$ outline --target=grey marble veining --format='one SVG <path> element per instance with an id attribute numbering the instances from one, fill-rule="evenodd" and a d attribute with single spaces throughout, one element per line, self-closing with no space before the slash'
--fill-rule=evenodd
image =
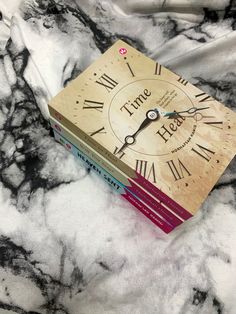
<path id="1" fill-rule="evenodd" d="M 0 52 L 0 313 L 45 314 L 95 314 L 99 313 L 118 314 L 170 314 L 236 314 L 235 298 L 236 256 L 235 250 L 236 232 L 235 191 L 236 165 L 234 159 L 214 188 L 196 216 L 167 237 L 131 206 L 112 191 L 109 186 L 72 156 L 50 136 L 47 102 L 120 37 L 149 56 L 183 76 L 236 111 L 235 69 L 236 51 L 236 9 L 234 1 L 172 1 L 110 1 L 28 0 L 14 13 L 10 24 L 11 36 Z M 0 10 L 5 14 L 6 2 L 0 0 Z"/>

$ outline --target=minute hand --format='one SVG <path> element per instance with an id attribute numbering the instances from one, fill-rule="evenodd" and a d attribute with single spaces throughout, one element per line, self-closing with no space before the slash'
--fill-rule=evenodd
<path id="1" fill-rule="evenodd" d="M 176 112 L 177 111 L 171 112 L 164 113 L 166 114 L 163 116 L 170 118 L 171 118 L 177 115 L 178 114 L 186 113 L 191 114 L 193 114 L 198 111 L 210 108 L 211 107 L 203 107 L 199 108 L 193 107 L 189 109 L 188 110 Z"/>

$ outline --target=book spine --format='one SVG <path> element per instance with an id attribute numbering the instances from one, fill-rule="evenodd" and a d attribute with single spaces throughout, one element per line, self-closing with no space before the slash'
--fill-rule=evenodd
<path id="1" fill-rule="evenodd" d="M 108 172 L 120 182 L 124 184 L 124 185 L 129 191 L 137 196 L 145 203 L 157 213 L 161 218 L 169 223 L 175 227 L 182 224 L 183 220 L 172 212 L 162 204 L 150 195 L 138 185 L 128 178 L 126 174 L 120 172 L 120 170 L 115 168 L 115 166 L 111 164 L 85 143 L 80 139 L 73 134 L 57 121 L 50 117 L 50 121 L 52 128 L 56 129 L 62 136 L 68 140 L 80 150 L 86 154 L 96 162 L 104 169 Z"/>
<path id="2" fill-rule="evenodd" d="M 177 203 L 171 198 L 169 197 L 163 192 L 152 184 L 142 176 L 138 173 L 137 172 L 137 177 L 132 180 L 129 180 L 131 185 L 133 186 L 135 181 L 135 183 L 140 185 L 141 186 L 148 192 L 170 209 L 182 219 L 187 220 L 193 216 L 192 214 Z"/>
<path id="3" fill-rule="evenodd" d="M 140 211 L 156 225 L 166 233 L 171 232 L 175 227 L 170 224 L 162 219 L 150 208 L 145 204 L 135 195 L 130 191 L 120 182 L 113 177 L 106 171 L 95 162 L 91 159 L 65 138 L 54 129 L 53 128 L 53 132 L 56 140 L 59 142 L 77 158 L 83 161 L 87 166 L 105 179 L 106 182 L 117 192 L 124 198 Z"/>

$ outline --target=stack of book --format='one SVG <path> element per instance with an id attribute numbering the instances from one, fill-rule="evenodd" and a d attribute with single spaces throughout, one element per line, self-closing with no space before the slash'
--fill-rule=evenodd
<path id="1" fill-rule="evenodd" d="M 99 175 L 117 192 L 166 233 L 170 232 L 194 215 L 199 209 L 204 200 L 235 155 L 235 141 L 236 119 L 235 113 L 178 75 L 147 57 L 123 41 L 119 40 L 111 47 L 56 96 L 49 102 L 50 121 L 56 140 L 66 147 L 74 156 L 82 161 Z"/>

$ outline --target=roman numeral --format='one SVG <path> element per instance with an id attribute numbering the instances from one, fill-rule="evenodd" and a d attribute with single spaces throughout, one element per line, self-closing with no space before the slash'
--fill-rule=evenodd
<path id="1" fill-rule="evenodd" d="M 104 134 L 108 133 L 106 132 L 104 127 L 101 128 L 93 132 L 88 132 L 88 133 L 91 137 L 99 133 Z"/>
<path id="2" fill-rule="evenodd" d="M 115 148 L 113 152 L 114 155 L 120 159 L 126 154 L 122 151 L 119 152 L 120 149 L 116 146 L 115 147 Z"/>
<path id="3" fill-rule="evenodd" d="M 130 66 L 128 62 L 126 63 L 133 77 L 135 76 L 133 71 Z"/>
<path id="4" fill-rule="evenodd" d="M 173 160 L 167 161 L 167 163 L 171 172 L 174 177 L 175 181 L 182 179 L 186 176 L 185 175 L 191 176 L 191 173 L 189 171 L 179 159 L 175 163 Z"/>
<path id="5" fill-rule="evenodd" d="M 188 81 L 184 79 L 181 77 L 179 77 L 178 82 L 179 82 L 185 86 L 188 84 Z"/>
<path id="6" fill-rule="evenodd" d="M 104 73 L 96 82 L 97 83 L 105 87 L 108 92 L 110 92 L 118 83 L 118 82 L 111 78 L 111 77 Z"/>
<path id="7" fill-rule="evenodd" d="M 105 103 L 101 102 L 90 100 L 84 100 L 84 105 L 86 106 L 83 106 L 83 109 L 94 109 L 98 111 L 102 112 L 102 111 L 104 104 Z"/>
<path id="8" fill-rule="evenodd" d="M 222 121 L 213 121 L 211 122 L 203 122 L 203 123 L 214 127 L 219 129 L 223 129 L 224 128 L 220 126 L 224 124 L 223 123 Z"/>
<path id="9" fill-rule="evenodd" d="M 156 63 L 155 66 L 155 73 L 153 74 L 157 75 L 161 75 L 162 66 L 158 63 Z"/>
<path id="10" fill-rule="evenodd" d="M 214 100 L 212 97 L 203 92 L 204 93 L 201 93 L 194 96 L 198 99 L 199 102 L 212 101 Z"/>
<path id="11" fill-rule="evenodd" d="M 154 162 L 153 161 L 150 165 L 148 162 L 149 161 L 141 160 L 136 160 L 136 165 L 135 167 L 136 171 L 148 180 L 151 178 L 152 182 L 155 183 L 156 183 L 156 179 L 155 168 Z"/>
<path id="12" fill-rule="evenodd" d="M 205 147 L 200 145 L 201 144 L 195 144 L 199 147 L 197 148 L 192 148 L 191 150 L 193 151 L 203 158 L 207 161 L 209 162 L 212 156 L 209 155 L 211 154 L 215 154 L 215 152 Z"/>

